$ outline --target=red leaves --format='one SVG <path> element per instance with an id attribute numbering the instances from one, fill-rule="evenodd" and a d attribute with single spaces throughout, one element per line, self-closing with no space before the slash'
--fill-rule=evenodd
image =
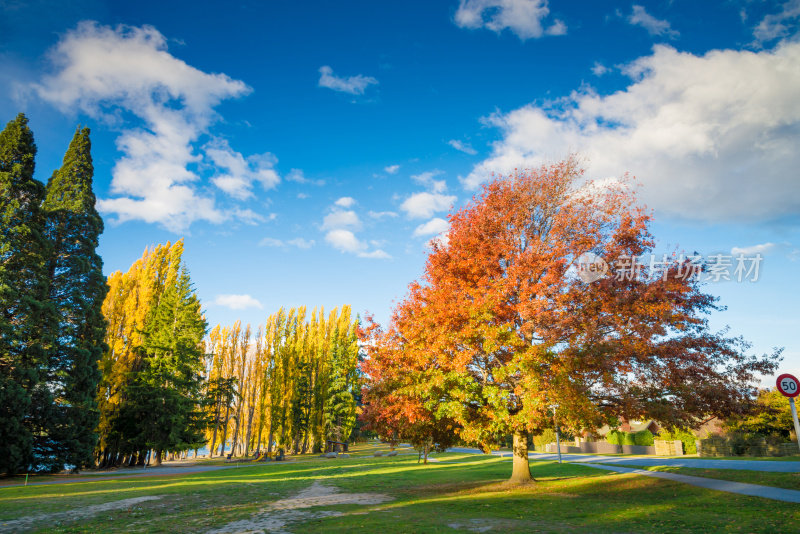
<path id="1" fill-rule="evenodd" d="M 532 432 L 552 424 L 552 405 L 558 404 L 559 422 L 576 430 L 601 424 L 611 416 L 634 417 L 652 415 L 687 423 L 697 414 L 726 411 L 743 398 L 755 371 L 773 366 L 775 357 L 744 359 L 734 341 L 709 333 L 702 314 L 714 308 L 714 298 L 700 292 L 695 281 L 680 275 L 682 264 L 672 264 L 666 277 L 651 277 L 646 265 L 635 277 L 607 276 L 591 283 L 583 282 L 574 272 L 574 262 L 582 253 L 594 252 L 610 264 L 651 252 L 650 216 L 637 205 L 625 179 L 603 187 L 592 183 L 580 185 L 581 172 L 574 157 L 563 162 L 533 171 L 521 171 L 491 181 L 471 204 L 450 216 L 449 242 L 430 253 L 422 283 L 412 283 L 408 297 L 396 307 L 388 332 L 369 335 L 370 361 L 363 366 L 371 378 L 364 396 L 386 420 L 411 422 L 437 417 L 437 410 L 447 412 L 461 427 L 462 435 L 481 438 L 523 426 Z"/>

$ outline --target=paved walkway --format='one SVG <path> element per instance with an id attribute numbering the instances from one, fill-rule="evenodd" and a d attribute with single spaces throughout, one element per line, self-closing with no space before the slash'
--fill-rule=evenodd
<path id="1" fill-rule="evenodd" d="M 787 502 L 800 503 L 800 491 L 736 482 L 664 472 L 657 472 L 624 467 L 584 463 L 589 467 L 622 473 L 629 473 L 680 482 L 708 489 L 764 498 Z"/>
<path id="2" fill-rule="evenodd" d="M 626 466 L 652 467 L 660 466 L 745 470 L 769 472 L 787 472 L 791 473 L 800 472 L 800 461 L 737 460 L 728 460 L 701 458 L 671 458 L 610 456 L 582 454 L 561 454 L 563 461 L 583 463 L 599 463 Z M 550 461 L 558 459 L 558 455 L 530 452 L 528 457 L 532 460 Z M 468 448 L 451 448 L 447 452 L 481 453 L 480 449 Z M 496 451 L 492 454 L 503 456 L 511 456 L 511 452 L 502 452 Z"/>

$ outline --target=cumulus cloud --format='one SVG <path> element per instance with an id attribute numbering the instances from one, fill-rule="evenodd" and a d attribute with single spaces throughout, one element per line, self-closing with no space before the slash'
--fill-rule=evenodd
<path id="1" fill-rule="evenodd" d="M 349 208 L 355 205 L 356 203 L 355 199 L 351 197 L 342 197 L 337 200 L 334 204 L 337 206 L 344 208 Z"/>
<path id="2" fill-rule="evenodd" d="M 448 210 L 453 205 L 456 200 L 455 196 L 438 193 L 421 192 L 412 195 L 403 202 L 400 207 L 410 218 L 430 218 L 434 213 Z"/>
<path id="3" fill-rule="evenodd" d="M 235 294 L 230 294 L 228 295 L 218 295 L 214 301 L 214 304 L 232 309 L 233 310 L 242 310 L 252 308 L 263 309 L 262 304 L 256 299 L 250 295 L 246 294 L 239 295 Z"/>
<path id="4" fill-rule="evenodd" d="M 545 29 L 544 20 L 549 16 L 548 0 L 460 0 L 459 5 L 454 17 L 454 22 L 458 27 L 473 29 L 485 28 L 498 33 L 508 29 L 515 34 L 522 40 L 541 37 L 545 35 L 562 35 L 566 33 L 567 27 L 561 20 L 556 20 Z"/>
<path id="5" fill-rule="evenodd" d="M 647 12 L 643 6 L 634 4 L 631 15 L 626 19 L 630 24 L 644 28 L 651 36 L 662 36 L 670 38 L 677 38 L 680 33 L 672 29 L 668 21 L 658 19 Z"/>
<path id="6" fill-rule="evenodd" d="M 344 229 L 337 229 L 326 232 L 325 240 L 336 249 L 340 251 L 357 255 L 358 257 L 372 259 L 388 259 L 392 257 L 380 248 L 369 252 L 367 243 L 359 239 L 352 231 Z"/>
<path id="7" fill-rule="evenodd" d="M 356 255 L 363 258 L 382 259 L 390 258 L 389 254 L 378 248 L 370 251 L 367 243 L 356 236 L 356 232 L 362 230 L 362 223 L 355 211 L 341 208 L 350 207 L 356 202 L 349 197 L 342 197 L 332 207 L 332 211 L 323 218 L 322 230 L 326 230 L 325 241 L 339 251 Z"/>
<path id="8" fill-rule="evenodd" d="M 447 221 L 441 218 L 434 218 L 429 221 L 420 225 L 415 229 L 413 234 L 415 237 L 433 235 L 437 235 L 448 231 L 449 225 Z"/>
<path id="9" fill-rule="evenodd" d="M 798 19 L 800 21 L 800 0 L 790 0 L 782 4 L 780 12 L 766 15 L 754 29 L 753 34 L 758 43 L 762 43 L 785 37 L 797 30 Z"/>
<path id="10" fill-rule="evenodd" d="M 335 229 L 328 232 L 325 237 L 325 240 L 337 249 L 346 252 L 356 253 L 361 251 L 366 248 L 366 244 L 359 240 L 352 231 L 344 229 Z"/>
<path id="11" fill-rule="evenodd" d="M 730 250 L 732 255 L 741 255 L 749 256 L 757 254 L 765 254 L 769 252 L 774 249 L 776 245 L 770 242 L 765 243 L 751 246 L 743 247 L 734 247 Z"/>
<path id="12" fill-rule="evenodd" d="M 443 193 L 447 188 L 445 180 L 434 180 L 435 177 L 444 173 L 444 171 L 438 170 L 427 171 L 416 175 L 412 175 L 411 177 L 413 181 L 425 187 L 433 193 Z"/>
<path id="13" fill-rule="evenodd" d="M 470 155 L 474 155 L 478 152 L 468 144 L 463 142 L 459 140 L 449 140 L 448 144 L 455 149 Z"/>
<path id="14" fill-rule="evenodd" d="M 394 174 L 400 169 L 400 165 L 396 164 L 394 165 L 386 166 L 384 169 L 385 172 L 389 174 Z"/>
<path id="15" fill-rule="evenodd" d="M 319 68 L 320 76 L 318 85 L 336 91 L 343 92 L 355 95 L 362 95 L 369 85 L 378 84 L 378 80 L 372 77 L 362 75 L 350 76 L 345 78 L 336 76 L 330 66 L 323 66 Z"/>
<path id="16" fill-rule="evenodd" d="M 322 228 L 324 229 L 346 228 L 358 230 L 363 226 L 357 214 L 351 210 L 337 210 L 339 209 L 333 211 L 324 217 Z"/>
<path id="17" fill-rule="evenodd" d="M 697 220 L 753 221 L 800 215 L 800 190 L 797 186 L 796 171 L 800 166 L 800 106 L 796 105 L 800 87 L 800 43 L 784 43 L 773 50 L 761 52 L 718 50 L 699 56 L 656 45 L 652 55 L 640 58 L 622 70 L 632 80 L 626 88 L 604 97 L 589 90 L 576 91 L 568 97 L 545 106 L 531 104 L 504 114 L 497 113 L 486 120 L 502 131 L 502 139 L 495 143 L 492 156 L 476 166 L 463 182 L 467 188 L 474 189 L 494 172 L 508 172 L 518 167 L 535 167 L 576 151 L 585 157 L 588 177 L 603 178 L 630 172 L 643 184 L 641 195 L 646 203 L 662 213 Z"/>
<path id="18" fill-rule="evenodd" d="M 195 146 L 200 136 L 209 133 L 209 128 L 217 118 L 215 108 L 222 100 L 243 96 L 251 91 L 248 86 L 223 74 L 208 74 L 193 67 L 168 53 L 166 38 L 153 27 L 101 26 L 92 22 L 83 22 L 75 29 L 66 33 L 49 54 L 54 71 L 32 88 L 41 98 L 70 113 L 78 109 L 92 116 L 113 123 L 122 131 L 115 144 L 122 154 L 112 171 L 111 198 L 97 200 L 100 211 L 116 215 L 118 221 L 139 220 L 160 224 L 174 231 L 185 231 L 193 221 L 202 220 L 219 223 L 236 215 L 218 208 L 213 197 L 201 192 L 197 183 L 201 178 L 192 168 L 206 160 L 215 163 Z M 228 178 L 220 177 L 219 186 L 234 197 L 241 198 L 247 195 L 247 181 L 254 179 L 275 184 L 278 175 L 270 175 L 271 167 L 258 159 L 245 158 L 230 150 L 228 155 L 235 159 L 240 156 L 246 163 L 247 173 L 237 175 L 229 169 Z M 136 125 L 128 117 L 135 117 Z"/>
<path id="19" fill-rule="evenodd" d="M 245 158 L 242 154 L 231 149 L 226 140 L 217 138 L 205 145 L 204 149 L 207 157 L 218 170 L 226 170 L 227 172 L 212 177 L 212 183 L 230 196 L 240 200 L 245 200 L 253 196 L 252 185 L 259 182 L 265 190 L 273 188 L 279 183 L 280 179 L 273 166 L 277 163 L 277 158 L 269 153 L 255 155 Z"/>
<path id="20" fill-rule="evenodd" d="M 595 61 L 593 66 L 591 70 L 594 75 L 599 77 L 609 72 L 610 69 L 599 62 Z"/>

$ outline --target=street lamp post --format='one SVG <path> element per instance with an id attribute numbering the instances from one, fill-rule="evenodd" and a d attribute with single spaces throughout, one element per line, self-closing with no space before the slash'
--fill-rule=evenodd
<path id="1" fill-rule="evenodd" d="M 558 461 L 561 465 L 562 461 L 560 446 L 560 434 L 556 416 L 557 405 L 553 405 L 553 420 L 554 420 L 557 443 Z"/>

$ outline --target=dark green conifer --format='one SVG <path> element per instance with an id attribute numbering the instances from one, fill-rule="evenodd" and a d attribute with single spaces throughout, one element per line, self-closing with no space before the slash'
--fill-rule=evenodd
<path id="1" fill-rule="evenodd" d="M 102 260 L 96 251 L 104 223 L 95 208 L 95 196 L 92 189 L 93 167 L 91 154 L 90 129 L 78 127 L 64 157 L 61 168 L 53 173 L 47 185 L 43 209 L 46 220 L 46 234 L 51 247 L 47 266 L 49 282 L 49 300 L 57 316 L 51 325 L 55 334 L 48 381 L 56 399 L 49 432 L 58 445 L 54 453 L 63 463 L 81 467 L 90 464 L 97 439 L 95 431 L 98 421 L 96 394 L 100 374 L 97 363 L 103 355 L 106 324 L 101 308 L 108 288 L 102 272 Z"/>
<path id="2" fill-rule="evenodd" d="M 26 116 L 19 114 L 0 134 L 0 437 L 0 472 L 12 473 L 27 469 L 40 467 L 40 460 L 47 461 L 45 450 L 52 450 L 52 441 L 46 430 L 52 399 L 44 379 L 47 375 L 50 349 L 45 329 L 50 313 L 46 300 L 47 286 L 45 267 L 47 248 L 41 206 L 44 191 L 42 185 L 33 178 L 36 147 Z M 34 453 L 39 457 L 34 465 Z"/>
<path id="3" fill-rule="evenodd" d="M 139 446 L 157 451 L 156 463 L 159 463 L 163 452 L 197 447 L 199 443 L 204 441 L 203 433 L 207 426 L 203 375 L 204 351 L 203 340 L 207 327 L 198 299 L 192 287 L 188 273 L 184 269 L 174 284 L 167 287 L 160 301 L 148 318 L 144 335 L 142 368 L 132 374 L 132 384 L 129 389 L 124 418 L 137 421 L 137 437 L 131 440 Z"/>

